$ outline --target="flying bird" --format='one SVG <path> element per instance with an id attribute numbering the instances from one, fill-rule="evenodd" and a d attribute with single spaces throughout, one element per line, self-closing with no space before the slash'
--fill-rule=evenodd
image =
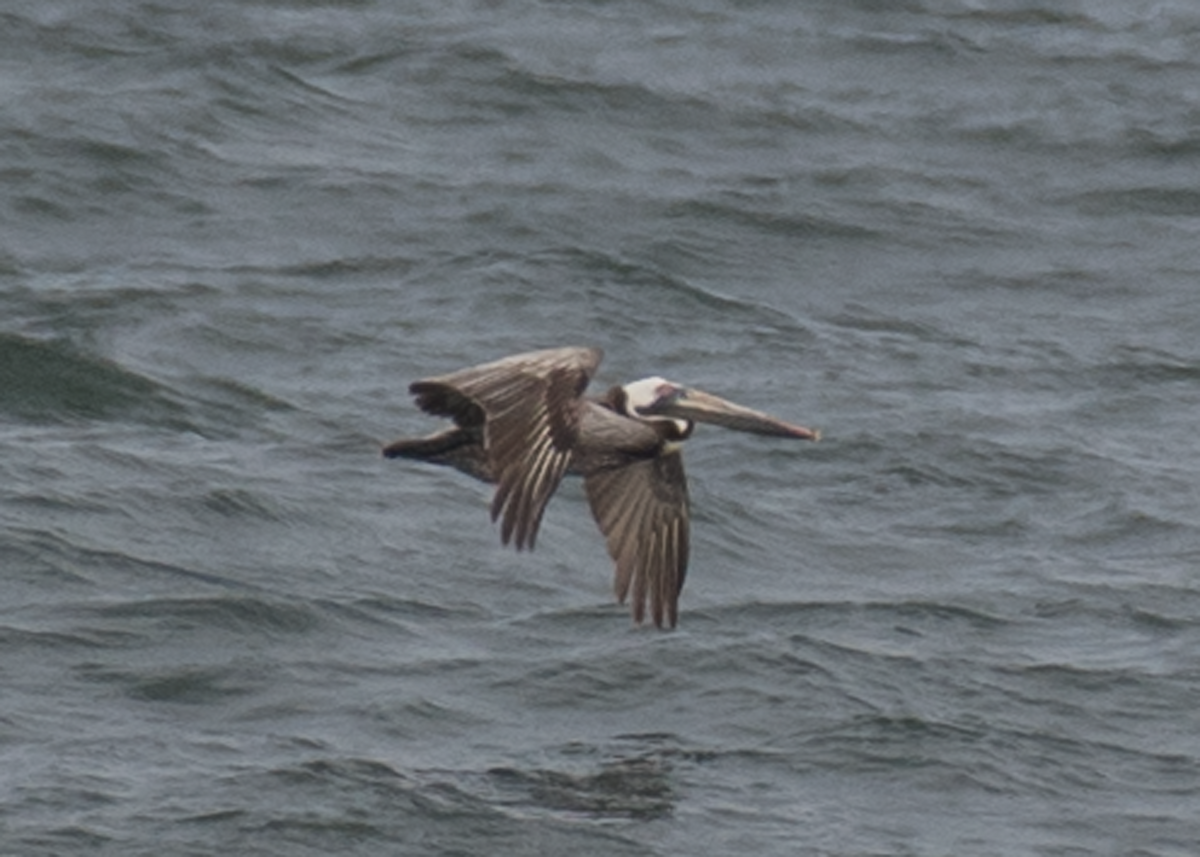
<path id="1" fill-rule="evenodd" d="M 689 550 L 689 501 L 680 445 L 700 422 L 762 435 L 817 440 L 819 433 L 655 376 L 612 388 L 598 398 L 583 395 L 604 354 L 599 348 L 565 347 L 524 353 L 412 383 L 409 388 L 423 412 L 452 419 L 454 426 L 425 437 L 397 440 L 384 447 L 383 455 L 449 466 L 496 486 L 490 510 L 493 521 L 499 520 L 501 541 L 519 549 L 533 549 L 546 505 L 565 474 L 582 475 L 588 502 L 615 564 L 615 594 L 622 604 L 630 597 L 633 620 L 641 625 L 648 611 L 656 627 L 677 625 L 679 597 L 687 571 Z"/>

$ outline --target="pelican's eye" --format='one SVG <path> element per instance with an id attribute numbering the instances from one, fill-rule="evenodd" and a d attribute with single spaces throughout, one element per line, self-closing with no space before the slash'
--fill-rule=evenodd
<path id="1" fill-rule="evenodd" d="M 676 385 L 667 383 L 659 386 L 655 392 L 656 398 L 653 406 L 664 406 L 686 397 L 686 389 Z"/>

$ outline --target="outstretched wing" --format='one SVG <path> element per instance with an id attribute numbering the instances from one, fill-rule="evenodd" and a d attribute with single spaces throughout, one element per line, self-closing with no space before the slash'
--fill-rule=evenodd
<path id="1" fill-rule="evenodd" d="M 685 580 L 689 550 L 689 509 L 686 480 L 680 451 L 666 449 L 656 457 L 636 459 L 626 464 L 589 473 L 585 477 L 585 490 L 594 516 L 607 541 L 608 550 L 616 565 L 615 590 L 618 600 L 624 603 L 632 588 L 631 610 L 636 623 L 644 622 L 647 600 L 654 625 L 676 627 L 679 596 Z"/>
<path id="2" fill-rule="evenodd" d="M 492 520 L 500 519 L 502 543 L 514 541 L 517 549 L 533 548 L 546 504 L 566 472 L 579 431 L 581 396 L 602 358 L 601 349 L 569 347 L 521 354 L 411 384 L 410 389 L 420 407 L 428 413 L 452 418 L 462 427 L 483 425 L 484 443 L 490 469 L 497 485 L 491 508 Z"/>

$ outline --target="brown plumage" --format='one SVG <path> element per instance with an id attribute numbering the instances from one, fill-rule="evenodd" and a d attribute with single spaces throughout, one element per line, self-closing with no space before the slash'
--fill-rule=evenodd
<path id="1" fill-rule="evenodd" d="M 656 378 L 612 388 L 598 400 L 582 396 L 602 357 L 600 349 L 568 347 L 521 354 L 411 384 L 410 391 L 424 412 L 453 419 L 453 427 L 425 438 L 397 440 L 383 449 L 385 455 L 448 465 L 497 486 L 491 506 L 492 520 L 499 520 L 502 543 L 533 549 L 545 507 L 565 473 L 581 474 L 591 510 L 616 565 L 615 592 L 622 604 L 630 598 L 634 621 L 644 622 L 647 606 L 656 627 L 677 625 L 678 601 L 687 571 L 689 547 L 688 495 L 679 442 L 691 435 L 695 419 L 762 434 L 816 439 L 817 433 Z"/>

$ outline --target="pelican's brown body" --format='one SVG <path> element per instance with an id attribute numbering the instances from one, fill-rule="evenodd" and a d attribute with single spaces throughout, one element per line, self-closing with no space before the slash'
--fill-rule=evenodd
<path id="1" fill-rule="evenodd" d="M 622 603 L 632 594 L 632 613 L 638 624 L 645 620 L 647 602 L 655 626 L 677 625 L 679 596 L 687 570 L 689 537 L 688 496 L 679 443 L 691 435 L 695 419 L 767 435 L 817 439 L 817 433 L 656 378 L 610 388 L 602 398 L 582 396 L 603 355 L 599 349 L 569 347 L 521 354 L 411 384 L 410 389 L 422 411 L 454 420 L 454 427 L 424 438 L 397 440 L 384 448 L 384 454 L 451 466 L 472 476 L 497 485 L 491 508 L 492 520 L 500 520 L 502 543 L 533 549 L 546 503 L 565 474 L 582 475 L 589 504 L 616 565 L 615 591 Z"/>

